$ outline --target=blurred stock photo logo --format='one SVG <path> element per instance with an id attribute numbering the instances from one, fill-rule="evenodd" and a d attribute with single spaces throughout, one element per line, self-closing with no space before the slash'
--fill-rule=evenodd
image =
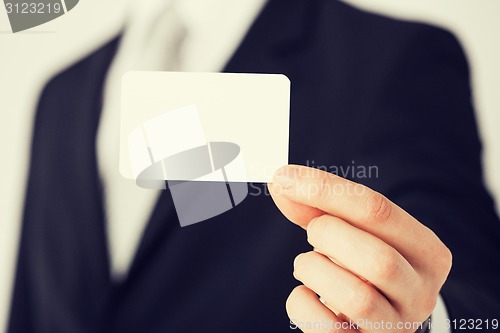
<path id="1" fill-rule="evenodd" d="M 3 0 L 13 34 L 15 33 L 33 28 L 53 20 L 65 14 L 74 8 L 78 4 L 79 0 L 39 0 L 33 1 Z"/>

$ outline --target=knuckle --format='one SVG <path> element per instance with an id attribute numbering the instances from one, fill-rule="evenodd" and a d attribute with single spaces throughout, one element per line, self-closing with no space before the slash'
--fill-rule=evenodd
<path id="1" fill-rule="evenodd" d="M 294 270 L 293 274 L 296 279 L 300 280 L 304 278 L 304 273 L 308 271 L 309 264 L 314 254 L 313 252 L 308 252 L 306 253 L 302 253 L 297 256 L 294 261 Z"/>
<path id="2" fill-rule="evenodd" d="M 321 247 L 324 241 L 324 236 L 326 233 L 328 223 L 326 215 L 322 215 L 311 221 L 308 226 L 307 231 L 307 239 L 310 244 L 316 247 Z"/>
<path id="3" fill-rule="evenodd" d="M 367 203 L 367 221 L 373 223 L 377 223 L 382 224 L 388 221 L 392 214 L 392 206 L 390 201 L 384 196 L 377 192 L 373 191 L 368 194 Z"/>
<path id="4" fill-rule="evenodd" d="M 441 264 L 442 262 L 443 268 L 447 275 L 451 269 L 453 262 L 453 255 L 451 251 L 448 247 L 443 244 L 442 248 L 439 255 L 440 260 Z"/>
<path id="5" fill-rule="evenodd" d="M 433 312 L 437 302 L 440 287 L 436 286 L 435 282 L 425 276 L 420 276 L 420 280 L 413 286 L 412 297 L 412 304 L 413 314 L 422 317 L 427 317 Z"/>
<path id="6" fill-rule="evenodd" d="M 370 287 L 364 282 L 360 281 L 358 286 L 352 292 L 347 304 L 347 313 L 352 313 L 353 317 L 358 318 L 369 318 L 373 315 L 377 308 L 377 302 L 376 294 L 375 290 Z"/>
<path id="7" fill-rule="evenodd" d="M 433 294 L 429 294 L 426 296 L 422 297 L 421 305 L 422 313 L 423 311 L 423 316 L 427 317 L 428 316 L 433 312 L 435 307 L 437 303 L 437 295 Z"/>
<path id="8" fill-rule="evenodd" d="M 308 289 L 303 285 L 301 285 L 294 288 L 289 295 L 286 301 L 285 306 L 288 314 L 290 314 L 290 315 L 294 313 L 294 309 L 299 305 L 304 303 L 305 299 L 309 294 Z"/>
<path id="9" fill-rule="evenodd" d="M 388 248 L 385 248 L 375 251 L 374 257 L 372 261 L 372 265 L 371 270 L 375 280 L 380 281 L 385 281 L 394 279 L 398 274 L 400 266 L 399 265 L 399 259 L 397 253 L 393 250 Z"/>
<path id="10" fill-rule="evenodd" d="M 434 263 L 432 271 L 433 271 L 433 276 L 437 278 L 438 280 L 437 288 L 440 288 L 445 281 L 449 274 L 451 270 L 453 262 L 453 257 L 452 253 L 448 247 L 443 244 L 441 244 L 438 249 L 433 252 L 434 258 L 433 263 Z"/>

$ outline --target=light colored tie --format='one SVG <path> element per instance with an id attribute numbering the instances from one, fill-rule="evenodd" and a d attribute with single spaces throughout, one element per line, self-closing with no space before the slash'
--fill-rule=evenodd
<path id="1" fill-rule="evenodd" d="M 187 31 L 175 13 L 173 1 L 159 0 L 140 1 L 132 2 L 131 13 L 131 18 L 122 38 L 117 53 L 106 78 L 103 110 L 97 140 L 98 164 L 104 188 L 107 221 L 108 239 L 110 251 L 112 274 L 115 278 L 123 278 L 126 274 L 146 224 L 159 195 L 158 191 L 141 189 L 133 181 L 124 179 L 119 173 L 118 164 L 119 157 L 120 97 L 121 78 L 125 72 L 132 70 L 179 70 L 179 51 Z"/>

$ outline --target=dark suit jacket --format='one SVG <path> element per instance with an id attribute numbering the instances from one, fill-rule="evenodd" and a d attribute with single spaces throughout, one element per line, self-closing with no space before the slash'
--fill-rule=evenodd
<path id="1" fill-rule="evenodd" d="M 225 68 L 226 72 L 285 73 L 292 81 L 290 163 L 323 166 L 377 166 L 379 177 L 348 176 L 381 192 L 436 232 L 455 254 L 451 276 L 441 292 L 452 319 L 492 318 L 500 316 L 500 287 L 496 263 L 500 254 L 500 225 L 482 179 L 480 142 L 471 101 L 468 66 L 461 47 L 451 33 L 426 25 L 399 21 L 365 13 L 335 0 L 270 0 Z M 21 246 L 28 255 L 19 261 L 9 327 L 9 333 L 27 332 L 285 332 L 290 330 L 284 303 L 296 282 L 291 274 L 294 255 L 309 250 L 304 231 L 286 221 L 266 194 L 265 185 L 250 184 L 250 196 L 235 209 L 202 223 L 180 229 L 168 190 L 164 191 L 152 215 L 127 279 L 121 282 L 110 282 L 101 187 L 96 162 L 95 141 L 102 103 L 103 80 L 117 47 L 118 38 L 53 78 L 44 89 L 37 109 Z"/>

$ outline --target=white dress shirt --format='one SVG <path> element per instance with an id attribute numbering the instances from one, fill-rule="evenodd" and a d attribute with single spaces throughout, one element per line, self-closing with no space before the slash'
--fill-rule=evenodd
<path id="1" fill-rule="evenodd" d="M 172 3 L 175 12 L 187 31 L 179 50 L 179 61 L 177 71 L 216 72 L 222 70 L 240 43 L 253 22 L 265 4 L 266 0 L 180 0 Z M 104 183 L 108 237 L 113 278 L 121 279 L 126 275 L 147 222 L 159 195 L 157 191 L 141 189 L 133 182 L 123 179 L 118 173 L 117 158 L 109 158 L 110 152 L 117 150 L 116 141 L 111 141 L 109 133 L 111 126 L 119 127 L 118 115 L 103 114 L 98 136 L 97 147 L 100 172 Z M 140 9 L 159 4 L 157 0 L 131 2 L 132 9 L 129 20 L 139 25 L 146 24 L 149 17 Z M 439 297 L 433 316 L 434 325 L 431 333 L 451 332 L 444 325 L 447 315 L 443 300 Z M 125 30 L 125 34 L 132 32 Z"/>

